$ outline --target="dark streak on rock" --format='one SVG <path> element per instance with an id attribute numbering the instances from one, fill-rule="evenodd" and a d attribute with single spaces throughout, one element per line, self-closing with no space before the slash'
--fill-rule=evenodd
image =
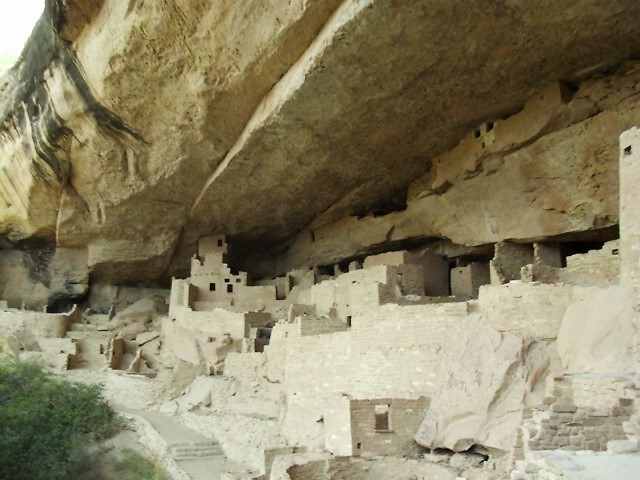
<path id="1" fill-rule="evenodd" d="M 49 266 L 55 254 L 55 247 L 42 243 L 39 245 L 35 245 L 30 248 L 21 248 L 22 254 L 22 264 L 28 272 L 30 278 L 34 284 L 40 283 L 49 289 L 51 280 Z"/>
<path id="2" fill-rule="evenodd" d="M 63 51 L 65 69 L 72 83 L 84 101 L 89 111 L 100 125 L 113 133 L 124 132 L 143 143 L 147 143 L 142 137 L 124 122 L 125 121 L 97 101 L 93 95 L 85 79 L 75 53 L 71 48 L 67 48 Z"/>
<path id="3" fill-rule="evenodd" d="M 67 18 L 64 0 L 45 0 L 45 10 L 50 12 L 50 14 L 52 21 L 53 31 L 57 33 L 62 31 L 67 22 Z"/>
<path id="4" fill-rule="evenodd" d="M 122 119 L 99 102 L 92 93 L 70 43 L 57 36 L 67 22 L 64 0 L 47 0 L 44 10 L 22 52 L 19 61 L 7 74 L 9 76 L 7 88 L 0 97 L 0 118 L 5 125 L 12 117 L 16 119 L 23 134 L 22 145 L 26 153 L 34 159 L 31 166 L 35 175 L 49 182 L 53 176 L 58 183 L 63 184 L 67 181 L 63 176 L 65 159 L 59 159 L 56 149 L 60 147 L 60 140 L 69 135 L 71 131 L 55 110 L 44 81 L 44 73 L 51 64 L 57 62 L 65 70 L 68 77 L 87 107 L 89 113 L 99 125 L 112 134 L 119 135 L 124 132 L 139 141 L 147 143 L 142 137 Z M 36 157 L 41 159 L 49 169 L 37 162 Z M 31 134 L 30 138 L 24 136 L 29 130 L 29 123 Z"/>

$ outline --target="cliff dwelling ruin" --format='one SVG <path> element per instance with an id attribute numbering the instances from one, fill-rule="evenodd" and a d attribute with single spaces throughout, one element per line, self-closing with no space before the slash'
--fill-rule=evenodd
<path id="1" fill-rule="evenodd" d="M 0 354 L 24 360 L 38 358 L 63 377 L 103 385 L 108 401 L 137 422 L 140 441 L 174 479 L 275 480 L 349 479 L 588 480 L 640 478 L 640 2 L 634 0 L 493 1 L 290 0 L 208 1 L 49 0 L 18 62 L 0 78 Z"/>

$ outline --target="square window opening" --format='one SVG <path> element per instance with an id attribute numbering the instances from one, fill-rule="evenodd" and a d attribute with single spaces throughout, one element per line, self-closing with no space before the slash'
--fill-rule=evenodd
<path id="1" fill-rule="evenodd" d="M 229 293 L 233 293 L 233 286 L 232 284 L 228 284 L 227 287 L 227 292 Z"/>
<path id="2" fill-rule="evenodd" d="M 223 246 L 223 242 L 222 239 L 218 239 L 217 243 L 218 247 L 222 247 Z"/>
<path id="3" fill-rule="evenodd" d="M 375 431 L 386 432 L 390 431 L 389 415 L 390 409 L 390 404 L 380 404 L 375 406 Z"/>
<path id="4" fill-rule="evenodd" d="M 214 283 L 210 283 L 209 286 L 209 290 L 212 291 L 216 291 L 216 284 Z"/>

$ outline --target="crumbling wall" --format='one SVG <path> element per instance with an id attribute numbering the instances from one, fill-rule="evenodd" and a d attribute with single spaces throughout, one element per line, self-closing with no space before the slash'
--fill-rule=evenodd
<path id="1" fill-rule="evenodd" d="M 428 398 L 422 397 L 418 399 L 398 399 L 394 398 L 365 400 L 350 400 L 350 407 L 351 416 L 350 425 L 353 455 L 375 455 L 402 456 L 414 450 L 414 436 L 416 427 L 423 418 L 428 406 Z M 379 421 L 375 417 L 385 415 L 376 412 L 376 407 L 385 407 L 387 418 L 387 428 L 380 428 Z"/>
<path id="2" fill-rule="evenodd" d="M 518 244 L 510 242 L 498 242 L 495 246 L 494 258 L 490 262 L 490 270 L 491 284 L 496 285 L 500 285 L 515 280 L 520 280 L 521 276 L 521 268 L 526 265 L 532 263 L 534 254 L 533 247 L 527 244 Z"/>
<path id="3" fill-rule="evenodd" d="M 550 395 L 545 399 L 545 405 L 536 406 L 531 416 L 523 425 L 525 451 L 538 450 L 580 450 L 603 451 L 607 449 L 607 441 L 626 439 L 623 425 L 635 412 L 633 402 L 637 394 L 633 380 L 629 378 L 595 374 L 576 376 L 557 376 L 551 379 Z"/>
<path id="4" fill-rule="evenodd" d="M 573 285 L 605 287 L 619 283 L 620 275 L 619 241 L 615 240 L 605 243 L 601 249 L 591 250 L 587 253 L 571 255 L 566 257 L 566 267 L 558 265 L 554 267 L 546 263 L 538 262 L 528 265 L 522 269 L 522 281 L 534 281 L 546 283 L 560 283 Z"/>
<path id="5" fill-rule="evenodd" d="M 473 262 L 466 266 L 452 268 L 450 276 L 451 282 L 451 294 L 463 299 L 478 298 L 479 290 L 481 286 L 490 283 L 490 270 L 488 264 L 480 262 Z"/>

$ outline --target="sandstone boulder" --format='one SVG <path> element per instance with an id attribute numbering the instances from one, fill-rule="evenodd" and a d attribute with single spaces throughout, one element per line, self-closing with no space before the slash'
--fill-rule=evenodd
<path id="1" fill-rule="evenodd" d="M 428 448 L 444 448 L 456 451 L 465 451 L 475 444 L 508 451 L 515 440 L 517 429 L 521 422 L 523 406 L 535 402 L 533 393 L 547 369 L 548 361 L 544 344 L 532 338 L 514 333 L 502 333 L 487 324 L 482 316 L 474 315 L 463 322 L 460 331 L 453 332 L 444 353 L 443 370 L 428 411 L 415 437 L 418 443 Z"/>
<path id="2" fill-rule="evenodd" d="M 627 286 L 613 286 L 597 290 L 587 298 L 569 305 L 563 317 L 557 340 L 557 349 L 564 369 L 571 373 L 581 373 L 597 371 L 604 372 L 633 372 L 634 326 L 633 322 L 637 293 L 634 288 Z"/>
<path id="3" fill-rule="evenodd" d="M 157 316 L 166 314 L 168 310 L 165 299 L 163 297 L 155 295 L 150 295 L 137 301 L 119 313 L 115 315 L 111 322 L 117 329 L 125 326 L 129 326 L 136 323 L 145 324 L 155 319 Z"/>
<path id="4" fill-rule="evenodd" d="M 168 297 L 170 291 L 156 288 L 143 288 L 113 285 L 105 283 L 92 283 L 88 298 L 91 309 L 95 312 L 102 313 L 107 313 L 113 308 L 116 312 L 120 312 L 134 303 L 150 295 L 154 295 L 164 297 Z"/>
<path id="5" fill-rule="evenodd" d="M 205 366 L 207 372 L 221 372 L 224 360 L 229 352 L 237 350 L 237 346 L 228 334 L 221 334 L 195 328 L 187 328 L 168 318 L 163 321 L 162 328 L 164 345 L 180 360 L 195 366 Z"/>
<path id="6" fill-rule="evenodd" d="M 211 393 L 215 383 L 215 379 L 213 377 L 205 376 L 199 376 L 194 379 L 192 384 L 188 386 L 183 395 L 176 400 L 179 406 L 187 410 L 191 410 L 198 407 L 208 407 L 211 403 Z"/>

